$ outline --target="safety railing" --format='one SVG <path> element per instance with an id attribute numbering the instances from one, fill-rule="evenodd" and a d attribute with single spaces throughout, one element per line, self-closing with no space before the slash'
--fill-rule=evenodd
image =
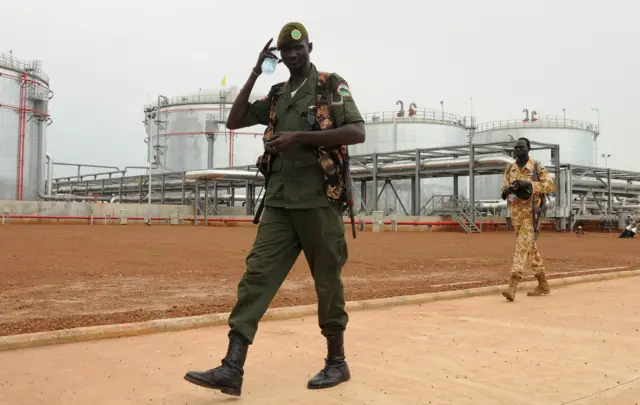
<path id="1" fill-rule="evenodd" d="M 487 131 L 506 129 L 537 128 L 575 129 L 578 130 L 582 130 L 595 133 L 599 133 L 599 126 L 583 121 L 567 119 L 560 117 L 547 117 L 535 120 L 520 120 L 516 119 L 496 121 L 478 124 L 475 134 Z"/>
<path id="2" fill-rule="evenodd" d="M 221 89 L 213 93 L 209 92 L 181 96 L 169 97 L 165 100 L 161 98 L 160 103 L 160 108 L 179 105 L 204 104 L 228 104 L 230 105 L 236 100 L 237 94 L 230 91 Z M 264 98 L 264 94 L 252 94 L 249 98 L 250 102 Z M 150 108 L 156 106 L 156 103 L 145 105 L 145 107 Z"/>
<path id="3" fill-rule="evenodd" d="M 480 212 L 467 201 L 461 199 L 453 195 L 433 195 L 425 204 L 423 208 L 426 216 L 441 215 L 451 215 L 454 220 L 459 223 L 466 232 L 481 232 L 480 228 L 472 220 L 472 212 L 476 218 L 480 218 L 481 216 Z"/>
<path id="4" fill-rule="evenodd" d="M 454 195 L 434 195 L 424 204 L 423 209 L 426 216 L 437 215 L 449 214 L 455 209 L 457 202 Z"/>
<path id="5" fill-rule="evenodd" d="M 42 80 L 48 84 L 50 78 L 42 70 L 41 65 L 41 61 L 22 61 L 13 57 L 12 54 L 0 53 L 0 67 L 23 72 L 27 72 L 34 77 L 36 77 Z"/>
<path id="6" fill-rule="evenodd" d="M 414 113 L 406 110 L 402 113 L 395 111 L 383 111 L 363 114 L 363 119 L 367 124 L 401 122 L 432 123 L 437 123 L 462 126 L 463 127 L 470 126 L 474 123 L 472 117 L 465 117 L 431 109 L 425 109 L 417 108 Z"/>

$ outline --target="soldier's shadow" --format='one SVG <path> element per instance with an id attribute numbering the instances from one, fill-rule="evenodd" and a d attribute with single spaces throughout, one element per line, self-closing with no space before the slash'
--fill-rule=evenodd
<path id="1" fill-rule="evenodd" d="M 245 395 L 238 397 L 224 394 L 218 391 L 210 390 L 210 392 L 196 393 L 190 393 L 187 395 L 181 396 L 181 398 L 167 403 L 172 403 L 176 405 L 181 405 L 185 404 L 194 405 L 229 404 L 233 404 L 244 399 L 246 401 Z"/>

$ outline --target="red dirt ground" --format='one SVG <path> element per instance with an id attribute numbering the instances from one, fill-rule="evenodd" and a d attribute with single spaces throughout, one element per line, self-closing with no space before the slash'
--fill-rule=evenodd
<path id="1" fill-rule="evenodd" d="M 178 226 L 133 226 L 45 225 L 16 226 L 0 226 L 0 336 L 91 325 L 119 323 L 229 311 L 235 300 L 236 285 L 245 268 L 245 259 L 255 236 L 255 228 L 233 228 Z M 490 232 L 478 234 L 447 232 L 359 233 L 356 240 L 351 239 L 349 229 L 348 238 L 351 258 L 343 271 L 347 300 L 366 299 L 488 285 L 503 284 L 508 276 L 515 240 L 512 232 Z M 640 268 L 640 253 L 636 240 L 618 239 L 616 233 L 589 233 L 578 238 L 573 234 L 548 232 L 541 235 L 539 245 L 549 273 L 577 272 L 594 269 L 598 272 Z M 315 294 L 306 263 L 302 254 L 271 306 L 284 306 L 315 303 Z"/>

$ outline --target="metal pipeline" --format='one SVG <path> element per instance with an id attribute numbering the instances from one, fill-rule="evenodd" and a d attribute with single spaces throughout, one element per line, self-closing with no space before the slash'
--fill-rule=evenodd
<path id="1" fill-rule="evenodd" d="M 122 174 L 124 177 L 125 171 L 123 170 L 119 170 L 117 171 L 113 171 L 93 173 L 88 173 L 80 175 L 60 177 L 55 179 L 57 181 L 70 181 L 73 179 L 79 181 L 85 181 L 84 178 L 93 176 L 95 178 L 92 180 L 103 180 L 101 179 L 97 179 L 97 176 L 108 175 L 110 176 L 109 179 L 113 178 L 112 175 L 117 174 Z M 118 178 L 120 177 L 115 177 Z"/>
<path id="2" fill-rule="evenodd" d="M 129 169 L 139 169 L 148 170 L 148 167 L 132 166 L 126 166 L 123 170 L 109 171 L 105 172 L 89 173 L 73 176 L 64 176 L 54 179 L 58 182 L 63 181 L 70 181 L 73 179 L 79 181 L 86 181 L 85 178 L 94 176 L 94 180 L 103 180 L 114 179 L 112 175 L 121 174 L 123 178 Z M 98 179 L 97 176 L 103 176 L 108 175 L 109 177 L 105 179 Z M 121 177 L 116 177 L 114 178 L 118 179 Z"/>
<path id="3" fill-rule="evenodd" d="M 105 219 L 117 220 L 121 218 L 121 217 L 115 216 L 108 217 L 106 216 L 70 216 L 48 215 L 25 215 L 7 215 L 3 217 L 10 219 L 44 219 L 67 220 L 107 220 Z M 141 221 L 148 219 L 145 217 L 122 217 L 128 220 L 136 221 L 137 220 Z M 157 217 L 153 217 L 152 220 L 163 221 L 161 220 L 167 221 L 172 218 Z M 251 219 L 243 220 L 239 219 L 235 222 L 251 222 Z M 194 218 L 182 218 L 186 221 L 194 221 Z M 213 219 L 209 219 L 210 221 Z"/>
<path id="4" fill-rule="evenodd" d="M 504 209 L 508 208 L 506 200 L 484 200 L 482 201 L 476 201 L 475 207 L 480 210 L 497 209 Z M 586 208 L 595 209 L 599 209 L 600 207 L 594 198 L 588 198 L 583 200 L 579 198 L 574 198 L 572 205 L 576 206 L 581 205 Z M 612 204 L 612 209 L 623 210 L 640 211 L 640 204 L 629 204 L 616 201 Z M 546 202 L 546 208 L 555 208 L 555 197 L 549 197 Z M 597 199 L 601 201 L 601 198 Z M 605 196 L 604 200 L 606 200 Z"/>
<path id="5" fill-rule="evenodd" d="M 578 180 L 572 182 L 573 188 L 585 188 L 591 190 L 603 191 L 607 191 L 608 187 L 601 182 L 597 180 Z M 621 192 L 625 192 L 629 194 L 640 194 L 640 185 L 629 184 L 625 183 L 614 183 L 612 180 L 611 186 L 612 190 Z"/>
<path id="6" fill-rule="evenodd" d="M 420 166 L 420 170 L 429 169 L 469 168 L 469 163 L 468 159 L 446 159 L 444 160 L 433 160 L 421 162 Z M 515 160 L 508 156 L 489 156 L 476 159 L 475 166 L 480 167 L 512 164 Z M 378 172 L 415 172 L 416 166 L 415 162 L 408 162 L 406 163 L 394 163 L 378 165 Z M 572 182 L 573 188 L 587 188 L 592 190 L 605 191 L 608 189 L 603 183 L 597 180 L 578 180 Z M 611 188 L 616 191 L 631 194 L 640 194 L 640 185 L 634 185 L 612 181 Z M 351 170 L 352 174 L 359 174 L 369 172 L 373 172 L 373 165 L 367 165 L 367 167 L 352 165 Z"/>
<path id="7" fill-rule="evenodd" d="M 192 186 L 196 180 L 242 180 L 262 182 L 264 179 L 262 175 L 251 170 L 225 169 L 209 169 L 205 170 L 188 171 L 184 176 L 186 180 L 178 179 L 168 180 L 164 182 L 165 191 L 181 189 L 183 184 L 187 186 Z M 105 184 L 95 183 L 84 184 L 79 187 L 90 192 L 99 192 L 103 193 L 125 191 L 129 192 L 139 189 L 139 184 L 135 182 L 137 178 L 132 177 L 122 184 L 114 179 L 105 179 Z M 469 163 L 467 159 L 424 160 L 420 165 L 421 169 L 469 168 Z M 503 155 L 481 157 L 474 162 L 477 167 L 490 166 L 501 166 L 513 163 L 514 159 Z M 378 165 L 378 173 L 393 172 L 401 172 L 414 173 L 416 166 L 414 162 L 394 163 Z M 636 196 L 640 196 L 640 185 L 631 185 L 624 183 L 612 183 L 612 190 L 619 194 L 632 194 L 636 200 L 640 201 Z M 577 180 L 572 183 L 573 189 L 582 188 L 606 192 L 608 188 L 598 180 Z M 351 165 L 352 174 L 361 174 L 374 171 L 370 164 L 366 167 Z M 72 186 L 63 186 L 59 188 L 60 192 L 72 192 Z"/>
<path id="8" fill-rule="evenodd" d="M 50 195 L 52 194 L 53 169 L 53 164 L 54 162 L 51 154 L 47 152 L 45 156 L 46 156 L 47 164 L 47 187 L 45 191 L 47 193 Z"/>
<path id="9" fill-rule="evenodd" d="M 66 216 L 32 215 L 6 215 L 5 218 L 12 219 L 45 219 L 68 220 L 102 220 L 110 219 L 115 220 L 121 219 L 115 215 L 110 217 L 102 216 Z M 459 226 L 460 224 L 454 221 L 397 221 L 397 225 L 402 226 Z M 253 223 L 253 218 L 208 217 L 208 222 L 249 223 Z M 506 222 L 486 221 L 488 222 L 476 222 L 476 225 L 489 226 L 493 226 L 506 225 Z M 147 219 L 146 217 L 122 217 L 132 221 L 143 221 Z M 168 221 L 172 218 L 156 217 L 152 217 L 151 220 L 158 221 Z M 194 222 L 194 217 L 183 218 L 184 221 Z M 375 222 L 371 220 L 367 220 L 363 222 L 369 226 Z M 351 224 L 350 219 L 343 219 L 343 224 Z M 389 225 L 393 222 L 389 220 L 384 220 L 382 224 Z"/>
<path id="10" fill-rule="evenodd" d="M 130 169 L 135 169 L 148 170 L 148 167 L 138 166 L 125 166 L 123 170 L 125 173 Z"/>
<path id="11" fill-rule="evenodd" d="M 89 164 L 75 163 L 60 162 L 56 162 L 55 165 L 71 166 L 80 167 L 85 167 L 102 168 L 113 169 L 116 171 L 120 171 L 119 167 L 114 166 L 100 165 Z"/>
<path id="12" fill-rule="evenodd" d="M 440 169 L 469 167 L 469 159 L 444 159 L 442 160 L 431 160 L 420 163 L 420 169 Z M 475 167 L 490 166 L 497 166 L 495 165 L 505 166 L 514 162 L 514 159 L 507 156 L 490 156 L 479 158 L 475 160 Z M 414 173 L 417 165 L 413 162 L 405 163 L 391 163 L 378 165 L 378 172 L 401 172 L 405 171 Z M 368 165 L 365 167 L 351 165 L 351 172 L 355 174 L 373 172 L 373 165 Z"/>
<path id="13" fill-rule="evenodd" d="M 158 195 L 152 195 L 152 201 L 157 202 L 171 203 L 174 202 L 179 204 L 184 200 L 192 200 L 196 197 L 194 192 L 186 193 L 183 200 L 182 193 L 178 191 L 176 192 L 165 192 L 164 196 Z M 233 200 L 236 202 L 246 202 L 246 194 L 237 194 L 233 196 L 229 193 L 223 193 L 218 195 L 217 198 L 218 202 L 225 202 Z M 123 202 L 131 202 L 136 203 L 140 201 L 139 195 L 123 195 L 122 197 L 116 196 L 111 199 L 110 202 L 114 202 L 118 201 Z M 204 200 L 205 193 L 201 188 L 200 193 L 200 199 Z M 209 198 L 211 200 L 215 197 L 210 189 Z M 148 201 L 146 196 L 143 200 Z"/>
<path id="14" fill-rule="evenodd" d="M 38 128 L 37 132 L 38 136 L 38 149 L 37 172 L 37 194 L 40 199 L 45 200 L 59 200 L 82 199 L 97 200 L 98 196 L 80 196 L 70 195 L 64 196 L 52 195 L 51 185 L 54 160 L 49 153 L 45 154 L 44 149 L 45 150 L 43 128 L 44 123 L 41 119 L 38 123 Z M 48 175 L 47 184 L 49 187 L 48 194 L 44 194 L 41 188 L 43 187 L 45 183 L 42 175 L 43 169 L 42 165 L 46 157 L 49 161 Z"/>
<path id="15" fill-rule="evenodd" d="M 190 179 L 212 179 L 219 180 L 217 179 L 238 180 L 251 180 L 258 179 L 262 180 L 263 178 L 262 174 L 257 171 L 226 169 L 209 169 L 207 170 L 202 170 L 190 171 L 185 173 L 185 178 Z"/>

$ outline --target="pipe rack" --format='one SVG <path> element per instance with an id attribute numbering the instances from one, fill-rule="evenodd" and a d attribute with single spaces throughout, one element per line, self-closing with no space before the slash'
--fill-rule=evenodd
<path id="1" fill-rule="evenodd" d="M 124 202 L 157 202 L 161 204 L 198 204 L 205 207 L 211 206 L 214 214 L 219 204 L 234 206 L 238 204 L 245 206 L 245 214 L 251 214 L 259 201 L 254 191 L 263 186 L 264 180 L 253 165 L 177 173 L 168 173 L 152 176 L 151 197 L 143 189 L 149 187 L 147 176 L 127 176 L 77 181 L 54 179 L 53 189 L 58 193 L 71 194 L 98 194 L 104 197 Z M 369 182 L 374 183 L 374 195 L 379 197 L 378 182 L 392 185 L 395 180 L 409 179 L 413 181 L 434 177 L 454 177 L 454 187 L 459 176 L 468 176 L 470 184 L 470 200 L 481 210 L 491 209 L 502 210 L 504 206 L 490 202 L 475 201 L 473 187 L 475 176 L 502 174 L 506 165 L 514 162 L 510 155 L 514 142 L 498 142 L 483 144 L 469 144 L 448 147 L 430 148 L 351 156 L 351 173 L 354 180 L 364 186 Z M 546 167 L 555 176 L 558 189 L 553 197 L 548 216 L 558 222 L 558 229 L 570 229 L 578 218 L 640 209 L 637 204 L 623 204 L 619 198 L 634 198 L 640 200 L 640 173 L 618 170 L 563 164 L 559 162 L 559 145 L 532 142 L 532 150 L 553 150 L 554 163 Z M 421 198 L 418 187 L 412 187 L 411 205 L 411 215 L 420 215 Z M 378 211 L 378 201 L 376 197 L 368 204 L 367 212 Z"/>

